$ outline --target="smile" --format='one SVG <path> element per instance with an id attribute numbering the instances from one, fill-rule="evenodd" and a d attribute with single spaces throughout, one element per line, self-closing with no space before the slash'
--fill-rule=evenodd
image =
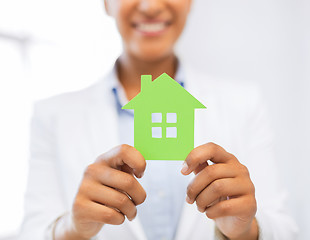
<path id="1" fill-rule="evenodd" d="M 150 35 L 157 35 L 161 33 L 166 30 L 169 25 L 169 23 L 167 22 L 145 22 L 141 23 L 136 23 L 133 25 L 136 30 L 143 34 Z"/>

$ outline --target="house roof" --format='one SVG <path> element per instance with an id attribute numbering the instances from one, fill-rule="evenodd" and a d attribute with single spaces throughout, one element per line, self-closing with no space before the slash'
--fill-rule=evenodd
<path id="1" fill-rule="evenodd" d="M 168 107 L 177 109 L 192 108 L 190 109 L 203 108 L 207 108 L 188 92 L 176 81 L 167 74 L 165 72 L 153 81 L 151 75 L 141 75 L 141 89 L 140 93 L 124 106 L 123 109 L 151 108 L 153 109 L 156 108 L 166 108 Z"/>

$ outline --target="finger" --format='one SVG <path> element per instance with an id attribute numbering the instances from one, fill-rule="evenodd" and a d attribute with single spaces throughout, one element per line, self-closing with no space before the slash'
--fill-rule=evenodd
<path id="1" fill-rule="evenodd" d="M 77 210 L 75 214 L 80 215 L 79 218 L 82 219 L 82 218 L 86 221 L 96 222 L 100 222 L 105 224 L 118 225 L 122 224 L 125 220 L 125 218 L 123 214 L 111 208 L 94 202 L 88 201 L 76 201 L 74 207 L 77 209 L 84 209 L 82 213 L 81 210 Z"/>
<path id="2" fill-rule="evenodd" d="M 220 179 L 213 182 L 198 195 L 196 199 L 196 203 L 199 211 L 204 212 L 206 208 L 213 204 L 216 201 L 222 197 L 226 198 L 227 196 L 230 197 L 234 197 L 241 196 L 247 194 L 252 193 L 252 185 L 247 183 L 243 179 L 235 178 L 226 178 L 224 179 Z"/>
<path id="3" fill-rule="evenodd" d="M 97 181 L 104 185 L 120 190 L 127 194 L 131 198 L 135 205 L 139 205 L 139 204 L 143 203 L 146 197 L 146 193 L 141 185 L 133 175 L 114 169 L 104 165 L 98 165 L 93 164 L 88 166 L 86 172 L 91 171 L 93 175 L 92 177 Z"/>
<path id="4" fill-rule="evenodd" d="M 236 176 L 237 172 L 233 166 L 229 164 L 223 164 L 219 163 L 221 164 L 217 164 L 211 165 L 206 167 L 198 173 L 194 179 L 190 182 L 187 188 L 187 199 L 188 203 L 193 203 L 200 192 L 204 189 L 215 180 L 223 178 L 232 178 Z"/>
<path id="5" fill-rule="evenodd" d="M 198 166 L 194 171 L 195 175 L 196 175 L 200 172 L 206 167 L 210 165 L 206 162 L 203 163 L 198 165 Z"/>
<path id="6" fill-rule="evenodd" d="M 114 208 L 118 210 L 123 214 L 130 220 L 134 219 L 137 213 L 137 211 L 136 207 L 132 201 L 127 195 L 109 187 L 102 185 L 98 183 L 94 183 L 88 188 L 89 190 L 89 197 L 92 201 L 105 205 L 105 206 Z"/>
<path id="7" fill-rule="evenodd" d="M 191 151 L 185 160 L 182 170 L 181 169 L 182 174 L 187 175 L 189 174 L 196 169 L 200 165 L 208 161 L 209 160 L 215 163 L 226 163 L 230 161 L 236 161 L 237 159 L 231 154 L 227 152 L 221 147 L 220 146 L 213 143 L 208 143 L 197 147 Z"/>
<path id="8" fill-rule="evenodd" d="M 134 175 L 133 169 L 132 169 L 126 164 L 122 166 L 120 170 L 124 172 L 128 173 L 132 175 Z"/>
<path id="9" fill-rule="evenodd" d="M 228 200 L 221 201 L 214 205 L 206 209 L 206 213 L 207 217 L 211 219 L 215 219 L 220 217 L 233 216 L 246 217 L 254 215 L 257 209 L 256 201 L 254 197 L 250 195 L 248 195 L 241 197 L 237 198 L 233 198 Z M 250 211 L 248 210 L 251 209 Z"/>
<path id="10" fill-rule="evenodd" d="M 132 169 L 132 171 L 137 178 L 138 176 L 138 178 L 142 177 L 146 167 L 146 162 L 144 158 L 140 152 L 138 150 L 131 146 L 124 144 L 114 148 L 108 152 L 98 157 L 96 162 L 107 164 L 111 167 L 117 169 L 126 168 L 126 165 L 127 166 Z M 128 169 L 127 167 L 127 171 L 128 173 Z"/>

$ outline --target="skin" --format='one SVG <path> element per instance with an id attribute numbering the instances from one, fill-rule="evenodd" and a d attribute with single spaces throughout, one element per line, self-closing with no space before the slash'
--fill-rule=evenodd
<path id="1" fill-rule="evenodd" d="M 255 189 L 250 177 L 249 172 L 246 166 L 242 165 L 235 156 L 227 152 L 221 147 L 213 143 L 208 143 L 193 149 L 187 157 L 181 170 L 182 174 L 187 175 L 194 171 L 195 177 L 187 188 L 187 194 L 186 201 L 190 204 L 196 203 L 198 211 L 205 213 L 208 218 L 213 219 L 221 232 L 230 239 L 258 239 L 258 228 L 255 216 L 257 208 L 255 196 Z M 207 160 L 213 161 L 214 165 L 208 165 Z"/>
<path id="2" fill-rule="evenodd" d="M 146 166 L 146 162 L 141 154 L 133 147 L 126 145 L 121 145 L 99 156 L 94 163 L 88 166 L 85 171 L 78 191 L 74 200 L 71 212 L 60 218 L 55 227 L 55 240 L 80 240 L 89 239 L 97 234 L 104 224 L 120 225 L 126 219 L 133 220 L 138 212 L 136 206 L 143 203 L 146 197 L 146 192 L 136 179 L 142 177 Z M 115 19 L 119 31 L 123 40 L 124 51 L 117 62 L 118 77 L 124 88 L 128 99 L 132 99 L 140 90 L 140 75 L 145 74 L 151 74 L 155 78 L 164 72 L 174 77 L 177 67 L 177 62 L 173 48 L 183 29 L 191 6 L 191 0 L 105 0 L 105 6 L 108 14 Z M 192 182 L 188 185 L 186 201 L 190 204 L 196 203 L 198 210 L 214 221 L 219 230 L 229 239 L 250 240 L 258 238 L 258 229 L 255 217 L 256 209 L 255 190 L 246 167 L 239 162 L 236 157 L 214 143 L 209 143 L 200 146 L 191 151 L 184 162 L 182 174 L 187 175 L 194 172 L 195 176 Z M 167 27 L 159 34 L 152 36 L 142 33 L 135 27 L 138 23 L 152 21 L 161 21 L 167 23 Z M 207 160 L 213 161 L 213 165 L 208 165 Z"/>

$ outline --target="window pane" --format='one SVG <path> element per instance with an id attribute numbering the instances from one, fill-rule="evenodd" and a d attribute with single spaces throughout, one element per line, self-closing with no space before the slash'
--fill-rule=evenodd
<path id="1" fill-rule="evenodd" d="M 152 127 L 152 138 L 162 138 L 162 128 L 160 127 Z"/>
<path id="2" fill-rule="evenodd" d="M 152 122 L 155 123 L 162 123 L 162 113 L 152 113 Z"/>
<path id="3" fill-rule="evenodd" d="M 167 123 L 176 123 L 177 121 L 177 114 L 175 113 L 167 113 Z"/>
<path id="4" fill-rule="evenodd" d="M 177 128 L 175 127 L 167 127 L 166 130 L 166 138 L 177 138 Z"/>

